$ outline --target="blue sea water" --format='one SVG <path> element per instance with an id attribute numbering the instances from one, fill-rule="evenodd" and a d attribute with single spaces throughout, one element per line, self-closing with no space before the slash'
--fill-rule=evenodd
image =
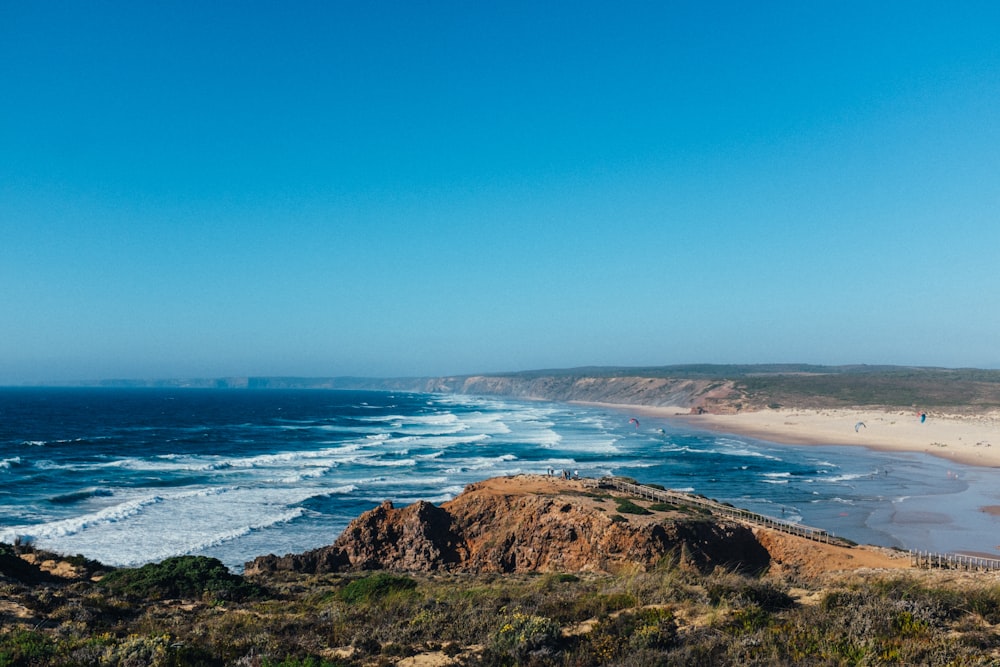
<path id="1" fill-rule="evenodd" d="M 215 556 L 237 571 L 256 555 L 299 552 L 331 543 L 353 517 L 388 498 L 400 505 L 422 499 L 440 503 L 457 495 L 467 483 L 493 476 L 568 470 L 586 476 L 620 475 L 693 492 L 779 518 L 825 529 L 858 542 L 927 550 L 997 554 L 997 520 L 979 508 L 1000 503 L 1000 470 L 962 466 L 922 454 L 890 454 L 857 447 L 786 446 L 747 438 L 694 431 L 665 420 L 642 418 L 637 429 L 626 413 L 592 407 L 465 396 L 378 392 L 303 390 L 98 389 L 0 388 L 0 541 L 28 538 L 40 547 L 67 554 L 81 554 L 114 565 L 135 565 L 185 553 Z"/>

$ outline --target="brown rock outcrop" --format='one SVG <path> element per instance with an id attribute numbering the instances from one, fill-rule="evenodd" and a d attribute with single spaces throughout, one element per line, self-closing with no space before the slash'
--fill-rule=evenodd
<path id="1" fill-rule="evenodd" d="M 546 572 L 616 571 L 626 568 L 650 568 L 667 556 L 706 573 L 718 566 L 742 571 L 759 571 L 767 567 L 769 556 L 748 527 L 709 519 L 697 519 L 663 511 L 646 516 L 630 515 L 628 519 L 615 512 L 610 497 L 587 493 L 581 483 L 542 477 L 520 477 L 512 480 L 499 478 L 469 485 L 461 495 L 439 507 L 422 501 L 398 510 L 388 501 L 356 518 L 331 546 L 296 555 L 261 557 L 247 564 L 246 574 L 283 570 L 317 573 L 344 570 L 382 569 L 403 571 Z"/>

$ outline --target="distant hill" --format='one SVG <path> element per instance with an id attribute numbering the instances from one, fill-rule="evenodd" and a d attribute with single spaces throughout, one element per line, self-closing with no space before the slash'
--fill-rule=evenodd
<path id="1" fill-rule="evenodd" d="M 690 364 L 658 367 L 588 367 L 437 377 L 373 378 L 351 377 L 243 377 L 204 379 L 140 380 L 107 380 L 92 384 L 109 387 L 216 388 L 243 389 L 339 389 L 409 391 L 490 395 L 530 400 L 579 401 L 634 405 L 669 406 L 695 411 L 723 413 L 779 407 L 827 408 L 864 406 L 869 407 L 937 409 L 966 412 L 1000 409 L 1000 370 L 864 365 L 828 366 L 805 364 L 758 364 L 730 365 Z"/>

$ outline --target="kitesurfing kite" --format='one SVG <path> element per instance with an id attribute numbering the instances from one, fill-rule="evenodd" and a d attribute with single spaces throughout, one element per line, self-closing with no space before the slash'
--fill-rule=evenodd
<path id="1" fill-rule="evenodd" d="M 635 425 L 635 429 L 638 430 L 639 426 L 639 422 L 636 418 L 632 417 L 634 418 L 630 418 L 629 423 L 634 423 Z"/>
<path id="2" fill-rule="evenodd" d="M 866 426 L 864 422 L 858 421 L 855 426 L 855 431 L 858 432 L 861 427 L 865 427 L 866 429 Z"/>

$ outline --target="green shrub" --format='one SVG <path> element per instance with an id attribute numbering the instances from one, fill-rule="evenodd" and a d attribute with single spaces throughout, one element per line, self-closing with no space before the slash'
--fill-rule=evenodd
<path id="1" fill-rule="evenodd" d="M 650 505 L 648 509 L 652 511 L 668 511 L 677 510 L 678 508 L 674 505 L 667 503 L 661 502 Z"/>
<path id="2" fill-rule="evenodd" d="M 625 592 L 604 593 L 590 592 L 585 594 L 575 596 L 570 603 L 572 616 L 579 618 L 603 617 L 618 611 L 634 607 L 637 603 L 637 599 L 633 594 Z"/>
<path id="3" fill-rule="evenodd" d="M 12 667 L 22 665 L 36 665 L 48 664 L 48 660 L 55 655 L 56 647 L 52 640 L 42 633 L 28 630 L 17 630 L 0 635 L 0 667 Z"/>
<path id="4" fill-rule="evenodd" d="M 971 611 L 980 615 L 987 622 L 991 624 L 995 624 L 1000 621 L 1000 588 L 987 588 L 968 591 L 961 596 L 956 596 L 963 600 L 964 604 L 953 604 L 952 608 L 964 607 Z"/>
<path id="5" fill-rule="evenodd" d="M 621 513 L 625 514 L 646 515 L 652 514 L 649 510 L 636 504 L 632 501 L 626 498 L 616 498 L 617 510 Z"/>
<path id="6" fill-rule="evenodd" d="M 139 568 L 117 570 L 105 576 L 100 582 L 110 593 L 145 599 L 186 598 L 198 598 L 208 594 L 219 600 L 239 600 L 262 595 L 262 591 L 258 586 L 246 581 L 241 576 L 230 573 L 223 563 L 217 559 L 200 556 L 180 556 L 166 559 L 160 563 L 150 563 Z"/>
<path id="7" fill-rule="evenodd" d="M 217 665 L 218 661 L 196 648 L 185 646 L 167 634 L 146 636 L 132 635 L 104 646 L 98 659 L 100 665 L 111 665 L 122 666 L 141 665 L 145 667 L 204 667 Z"/>
<path id="8" fill-rule="evenodd" d="M 771 618 L 769 613 L 756 604 L 751 604 L 734 611 L 728 623 L 729 627 L 737 634 L 750 634 L 767 627 Z"/>
<path id="9" fill-rule="evenodd" d="M 580 649 L 586 654 L 593 657 L 600 665 L 649 664 L 674 664 L 663 660 L 661 652 L 675 645 L 677 634 L 677 626 L 672 612 L 665 608 L 645 608 L 605 616 L 581 642 Z M 635 663 L 634 659 L 641 654 L 646 657 Z"/>
<path id="10" fill-rule="evenodd" d="M 367 602 L 383 598 L 393 593 L 413 590 L 418 585 L 416 581 L 408 577 L 385 573 L 381 573 L 352 581 L 341 591 L 340 596 L 343 601 L 352 604 Z"/>
<path id="11" fill-rule="evenodd" d="M 493 647 L 515 659 L 520 664 L 531 658 L 551 653 L 555 650 L 561 639 L 561 628 L 551 618 L 515 612 L 511 614 L 505 614 L 500 628 L 493 636 Z"/>
<path id="12" fill-rule="evenodd" d="M 741 577 L 725 577 L 706 585 L 706 592 L 712 605 L 717 606 L 724 601 L 736 607 L 755 605 L 766 611 L 778 611 L 788 609 L 794 606 L 794 599 L 782 588 L 771 582 L 748 579 Z"/>
<path id="13" fill-rule="evenodd" d="M 319 659 L 311 656 L 304 657 L 306 658 L 287 657 L 279 661 L 275 661 L 270 659 L 265 659 L 261 662 L 262 667 L 336 667 L 345 663 L 333 662 Z"/>

